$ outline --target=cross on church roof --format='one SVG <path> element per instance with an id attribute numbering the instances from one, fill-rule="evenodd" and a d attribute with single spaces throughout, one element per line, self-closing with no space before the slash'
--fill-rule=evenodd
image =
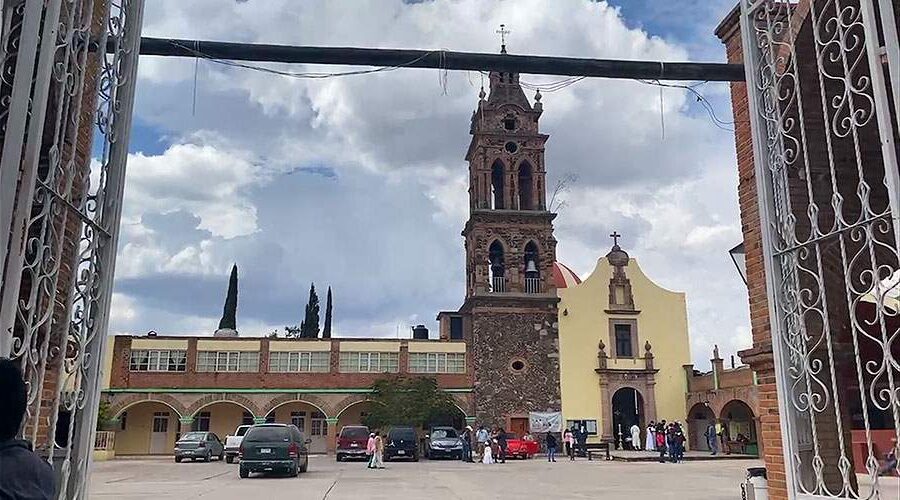
<path id="1" fill-rule="evenodd" d="M 505 24 L 500 24 L 500 29 L 495 32 L 501 35 L 501 53 L 504 54 L 506 53 L 506 45 L 505 41 L 506 37 L 511 31 L 505 29 Z"/>
<path id="2" fill-rule="evenodd" d="M 621 235 L 615 231 L 613 233 L 609 235 L 614 241 L 614 246 L 617 246 L 618 242 L 618 238 L 622 236 Z"/>

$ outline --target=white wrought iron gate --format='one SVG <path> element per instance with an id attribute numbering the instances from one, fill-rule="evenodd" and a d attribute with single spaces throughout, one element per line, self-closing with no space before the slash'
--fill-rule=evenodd
<path id="1" fill-rule="evenodd" d="M 0 356 L 19 361 L 28 386 L 28 411 L 22 432 L 58 471 L 58 498 L 87 498 L 87 478 L 93 447 L 99 400 L 100 370 L 109 312 L 140 39 L 143 0 L 0 0 L 2 31 L 0 42 L 0 262 Z"/>
<path id="2" fill-rule="evenodd" d="M 788 491 L 791 498 L 897 498 L 878 474 L 886 456 L 900 439 L 900 202 L 900 175 L 898 171 L 897 118 L 900 113 L 900 52 L 897 35 L 899 0 L 741 0 L 741 22 L 770 313 Z"/>

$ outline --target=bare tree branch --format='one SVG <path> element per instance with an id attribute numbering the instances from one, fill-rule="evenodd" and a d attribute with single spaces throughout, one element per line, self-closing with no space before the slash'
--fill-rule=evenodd
<path id="1" fill-rule="evenodd" d="M 566 201 L 562 199 L 562 196 L 570 190 L 572 185 L 578 180 L 578 176 L 573 173 L 568 173 L 561 177 L 557 182 L 548 205 L 550 212 L 558 212 L 567 205 Z"/>

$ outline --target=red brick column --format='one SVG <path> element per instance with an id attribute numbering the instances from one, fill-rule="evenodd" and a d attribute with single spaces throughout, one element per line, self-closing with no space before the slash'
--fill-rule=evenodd
<path id="1" fill-rule="evenodd" d="M 753 348 L 739 353 L 743 361 L 749 364 L 757 374 L 759 393 L 759 427 L 760 452 L 767 470 L 769 489 L 769 498 L 773 500 L 784 500 L 788 498 L 775 372 L 766 288 L 766 281 L 762 248 L 761 229 L 754 165 L 752 137 L 746 83 L 734 81 L 731 85 L 731 97 L 735 128 L 735 141 L 739 181 L 738 186 L 739 203 L 746 256 L 746 266 Z M 716 30 L 716 34 L 725 45 L 728 63 L 743 63 L 742 44 L 739 21 L 740 10 L 735 8 Z"/>

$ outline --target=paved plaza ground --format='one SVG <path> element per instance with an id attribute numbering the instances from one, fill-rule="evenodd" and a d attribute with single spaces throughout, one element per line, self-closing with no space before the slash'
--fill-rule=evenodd
<path id="1" fill-rule="evenodd" d="M 547 498 L 623 500 L 648 499 L 736 500 L 740 498 L 740 486 L 747 467 L 761 465 L 757 460 L 727 460 L 687 462 L 680 464 L 636 463 L 579 460 L 573 463 L 562 460 L 551 464 L 540 458 L 494 465 L 468 464 L 456 461 L 423 461 L 416 463 L 389 463 L 385 470 L 367 470 L 364 462 L 338 463 L 330 456 L 313 456 L 310 460 L 310 471 L 297 478 L 252 476 L 248 479 L 238 479 L 238 465 L 221 462 L 176 464 L 170 459 L 126 459 L 95 463 L 92 479 L 91 499 L 95 500 L 116 499 L 139 500 L 184 499 L 199 498 L 220 500 L 243 499 L 265 500 L 286 499 L 434 499 L 543 499 Z"/>

